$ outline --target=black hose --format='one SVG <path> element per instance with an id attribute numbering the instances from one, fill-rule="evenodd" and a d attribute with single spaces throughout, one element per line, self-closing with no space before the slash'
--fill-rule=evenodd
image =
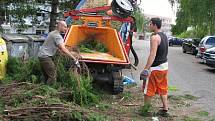
<path id="1" fill-rule="evenodd" d="M 139 64 L 139 59 L 136 52 L 135 51 L 133 47 L 132 42 L 133 33 L 134 32 L 130 33 L 130 42 L 131 40 L 130 47 L 131 51 L 134 57 L 135 61 L 133 65 L 136 66 Z"/>

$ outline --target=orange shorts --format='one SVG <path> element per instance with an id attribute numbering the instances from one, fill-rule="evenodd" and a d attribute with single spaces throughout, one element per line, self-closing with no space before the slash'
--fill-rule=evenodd
<path id="1" fill-rule="evenodd" d="M 148 80 L 143 82 L 143 84 L 142 88 L 144 92 L 145 95 L 150 96 L 154 96 L 156 94 L 162 95 L 166 95 L 167 93 L 168 87 L 167 74 L 168 70 L 153 70 L 150 75 Z"/>

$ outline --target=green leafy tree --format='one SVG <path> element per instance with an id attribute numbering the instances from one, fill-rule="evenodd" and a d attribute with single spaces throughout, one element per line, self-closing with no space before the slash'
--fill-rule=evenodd
<path id="1" fill-rule="evenodd" d="M 215 34 L 215 11 L 215 1 L 213 0 L 168 0 L 173 4 L 175 4 L 177 1 L 180 5 L 180 8 L 179 6 L 177 17 L 176 24 L 172 29 L 173 34 L 179 34 L 185 31 L 186 31 L 187 27 L 192 27 L 196 30 L 195 31 L 196 36 L 204 36 L 208 34 L 212 35 Z"/>
<path id="2" fill-rule="evenodd" d="M 15 25 L 15 27 L 19 28 L 21 31 L 25 29 L 27 26 L 24 20 L 23 19 L 27 17 L 32 19 L 32 24 L 33 25 L 39 22 L 40 22 L 37 18 L 37 13 L 44 12 L 50 16 L 49 31 L 55 30 L 54 29 L 56 24 L 56 20 L 59 18 L 63 18 L 63 11 L 68 10 L 74 9 L 80 0 L 20 0 L 16 1 L 12 0 L 0 0 L 0 24 L 1 24 L 6 21 L 4 17 L 6 13 L 6 15 L 10 15 L 11 19 L 7 21 L 11 22 L 10 23 Z M 41 8 L 37 6 L 39 5 L 44 5 L 46 4 L 51 6 L 51 11 L 44 10 Z M 58 7 L 61 12 L 58 12 Z"/>
<path id="3" fill-rule="evenodd" d="M 139 32 L 143 32 L 145 20 L 144 15 L 140 8 L 139 7 L 135 10 L 134 14 L 135 20 L 136 18 L 136 23 L 137 29 Z"/>

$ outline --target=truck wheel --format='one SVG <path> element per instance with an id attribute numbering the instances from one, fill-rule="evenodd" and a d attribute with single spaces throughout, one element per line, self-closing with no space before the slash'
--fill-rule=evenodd
<path id="1" fill-rule="evenodd" d="M 123 83 L 121 71 L 115 71 L 113 72 L 112 73 L 113 88 L 113 94 L 116 95 L 122 92 L 123 92 Z"/>

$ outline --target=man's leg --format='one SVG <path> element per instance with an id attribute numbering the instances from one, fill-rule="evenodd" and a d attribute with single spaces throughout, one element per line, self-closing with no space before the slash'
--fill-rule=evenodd
<path id="1" fill-rule="evenodd" d="M 57 74 L 54 62 L 52 60 L 48 62 L 47 65 L 49 67 L 46 68 L 46 72 L 48 76 L 47 83 L 47 84 L 51 85 L 55 83 L 56 79 L 56 74 Z"/>
<path id="2" fill-rule="evenodd" d="M 168 110 L 168 104 L 167 95 L 160 95 L 163 106 L 163 108 L 164 110 Z"/>
<path id="3" fill-rule="evenodd" d="M 152 72 L 147 80 L 143 81 L 143 85 L 142 86 L 144 94 L 144 105 L 151 105 L 151 100 L 152 96 L 156 95 L 155 94 L 156 89 L 155 82 L 154 77 L 153 79 L 154 75 L 153 72 Z"/>
<path id="4" fill-rule="evenodd" d="M 169 116 L 168 111 L 168 98 L 167 100 L 168 92 L 168 85 L 167 81 L 168 83 L 167 76 L 167 70 L 163 71 L 161 71 L 157 72 L 157 81 L 156 79 L 157 85 L 157 93 L 159 94 L 163 105 L 163 109 L 158 111 L 157 115 L 159 115 L 165 117 Z"/>
<path id="5" fill-rule="evenodd" d="M 160 95 L 162 103 L 163 103 L 163 109 L 158 111 L 157 114 L 158 115 L 164 117 L 168 117 L 169 115 L 168 110 L 168 106 L 167 95 Z"/>
<path id="6" fill-rule="evenodd" d="M 48 77 L 45 71 L 45 67 L 43 63 L 43 59 L 41 59 L 39 58 L 41 68 L 43 76 L 44 76 L 44 83 L 46 83 L 46 82 L 48 78 Z"/>
<path id="7" fill-rule="evenodd" d="M 52 58 L 44 58 L 46 59 L 42 59 L 41 62 L 43 68 L 45 73 L 45 75 L 47 78 L 46 83 L 49 84 L 54 84 L 56 80 L 56 73 L 57 75 L 55 65 L 53 61 L 52 62 Z"/>
<path id="8" fill-rule="evenodd" d="M 149 96 L 148 97 L 145 93 L 144 98 L 144 104 L 141 109 L 141 112 L 143 116 L 151 116 L 152 114 L 151 110 L 152 112 L 151 98 L 153 97 Z"/>
<path id="9" fill-rule="evenodd" d="M 146 95 L 144 95 L 144 105 L 149 104 L 150 106 L 151 102 L 151 97 Z"/>

